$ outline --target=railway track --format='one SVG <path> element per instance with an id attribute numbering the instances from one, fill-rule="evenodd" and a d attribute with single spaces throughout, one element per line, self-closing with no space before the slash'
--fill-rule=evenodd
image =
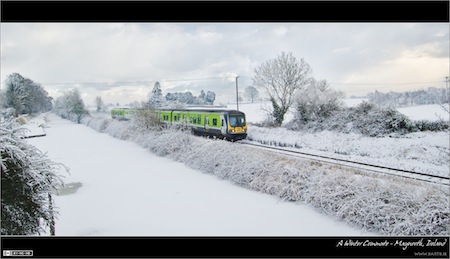
<path id="1" fill-rule="evenodd" d="M 238 143 L 245 145 L 252 146 L 254 147 L 288 155 L 326 163 L 333 164 L 350 167 L 383 174 L 400 177 L 436 184 L 450 186 L 450 178 L 431 174 L 416 172 L 413 171 L 395 168 L 379 165 L 371 164 L 363 162 L 352 161 L 328 156 L 313 154 L 300 151 L 265 145 L 255 142 L 245 140 Z"/>

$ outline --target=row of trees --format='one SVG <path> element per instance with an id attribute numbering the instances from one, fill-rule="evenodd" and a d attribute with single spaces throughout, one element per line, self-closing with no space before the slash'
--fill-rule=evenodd
<path id="1" fill-rule="evenodd" d="M 440 88 L 430 87 L 429 89 L 423 90 L 400 92 L 392 92 L 384 93 L 377 91 L 368 94 L 369 101 L 380 106 L 398 107 L 405 106 L 409 106 L 431 104 L 442 104 L 450 102 L 450 96 L 449 89 L 444 88 Z"/>
<path id="2" fill-rule="evenodd" d="M 8 75 L 5 81 L 5 89 L 0 94 L 0 99 L 2 108 L 6 108 L 13 109 L 13 115 L 28 114 L 50 111 L 52 108 L 52 99 L 40 84 L 37 83 L 28 78 L 24 77 L 18 73 L 14 73 L 9 75 Z"/>
<path id="3" fill-rule="evenodd" d="M 216 97 L 215 93 L 210 91 L 206 93 L 202 90 L 199 96 L 195 96 L 190 92 L 185 92 L 167 93 L 165 97 L 163 97 L 161 87 L 159 82 L 156 82 L 153 89 L 149 95 L 149 99 L 147 105 L 151 108 L 156 108 L 168 105 L 168 104 L 175 103 L 191 105 L 213 105 Z"/>

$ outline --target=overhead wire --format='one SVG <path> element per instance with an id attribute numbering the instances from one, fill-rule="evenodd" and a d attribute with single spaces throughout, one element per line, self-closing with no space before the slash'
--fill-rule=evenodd
<path id="1" fill-rule="evenodd" d="M 164 82 L 168 82 L 189 81 L 194 81 L 207 80 L 220 79 L 233 78 L 236 76 L 224 76 L 220 77 L 215 77 L 199 78 L 177 79 L 166 79 L 154 80 L 132 81 L 126 81 L 104 82 L 46 82 L 41 84 L 48 85 L 59 85 L 63 84 L 72 85 L 116 85 L 125 84 L 123 85 L 130 84 L 142 84 L 149 83 Z"/>

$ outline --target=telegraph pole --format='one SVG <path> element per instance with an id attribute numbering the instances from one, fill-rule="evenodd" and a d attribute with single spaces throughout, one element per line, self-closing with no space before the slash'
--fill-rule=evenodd
<path id="1" fill-rule="evenodd" d="M 237 107 L 238 112 L 239 110 L 239 104 L 238 89 L 238 77 L 240 76 L 236 76 L 235 80 L 236 84 L 236 95 Z"/>
<path id="2" fill-rule="evenodd" d="M 448 83 L 449 83 L 449 78 L 448 76 L 444 77 L 446 78 L 446 91 L 445 91 L 447 95 L 446 97 L 446 101 L 448 101 L 450 106 L 450 91 Z"/>

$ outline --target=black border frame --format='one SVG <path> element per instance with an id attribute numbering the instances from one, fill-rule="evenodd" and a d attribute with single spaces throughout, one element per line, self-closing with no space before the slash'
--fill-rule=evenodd
<path id="1" fill-rule="evenodd" d="M 449 252 L 449 237 L 435 237 L 430 237 L 2 237 L 2 258 L 9 258 L 4 255 L 5 251 L 18 250 L 31 250 L 36 258 L 136 258 L 277 258 L 377 258 L 381 257 L 398 258 L 412 257 L 441 258 L 448 258 Z M 431 246 L 430 243 L 444 245 Z"/>
<path id="2" fill-rule="evenodd" d="M 1 1 L 1 23 L 28 22 L 275 22 L 422 22 L 449 22 L 449 1 Z M 33 257 L 42 258 L 165 258 L 228 258 L 232 257 L 249 258 L 366 258 L 392 257 L 401 258 L 410 257 L 449 258 L 449 237 L 225 237 L 58 237 L 43 237 L 1 236 L 2 258 L 10 258 L 3 253 L 10 250 L 33 250 Z M 364 242 L 384 242 L 388 242 L 389 246 L 383 247 L 364 246 Z M 445 246 L 426 246 L 428 240 L 445 242 Z M 396 242 L 416 242 L 420 246 L 401 247 Z M 416 252 L 427 253 L 419 257 Z"/>
<path id="3" fill-rule="evenodd" d="M 449 22 L 449 1 L 297 1 L 275 1 L 270 1 L 1 1 L 1 22 L 137 22 Z"/>

